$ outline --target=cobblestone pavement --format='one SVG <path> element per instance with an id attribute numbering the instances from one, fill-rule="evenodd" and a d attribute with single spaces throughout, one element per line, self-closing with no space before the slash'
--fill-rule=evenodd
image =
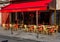
<path id="1" fill-rule="evenodd" d="M 54 35 L 49 35 L 39 34 L 38 38 L 37 39 L 37 34 L 35 33 L 23 32 L 22 30 L 14 31 L 13 30 L 13 34 L 11 34 L 11 30 L 4 30 L 1 26 L 0 29 L 0 42 L 3 38 L 3 40 L 6 39 L 12 42 L 60 42 L 60 33 L 58 33 Z"/>

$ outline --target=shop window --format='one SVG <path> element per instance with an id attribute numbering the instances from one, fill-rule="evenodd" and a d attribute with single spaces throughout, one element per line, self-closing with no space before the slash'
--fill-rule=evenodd
<path id="1" fill-rule="evenodd" d="M 45 24 L 46 25 L 50 24 L 50 16 L 49 12 L 41 12 L 39 18 L 39 24 Z"/>
<path id="2" fill-rule="evenodd" d="M 10 15 L 11 19 L 10 17 L 11 20 L 10 21 L 13 25 L 15 22 L 15 13 L 13 11 Z"/>
<path id="3" fill-rule="evenodd" d="M 57 11 L 56 16 L 56 24 L 59 25 L 60 25 L 60 11 Z"/>

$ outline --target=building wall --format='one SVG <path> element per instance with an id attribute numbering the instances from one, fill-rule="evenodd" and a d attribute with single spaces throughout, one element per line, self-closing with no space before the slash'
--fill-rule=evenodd
<path id="1" fill-rule="evenodd" d="M 60 10 L 60 0 L 56 0 L 56 10 Z"/>
<path id="2" fill-rule="evenodd" d="M 56 0 L 52 0 L 52 1 L 49 5 L 49 9 L 50 9 L 54 10 L 56 7 Z"/>
<path id="3" fill-rule="evenodd" d="M 1 1 L 10 1 L 8 0 L 0 0 Z"/>

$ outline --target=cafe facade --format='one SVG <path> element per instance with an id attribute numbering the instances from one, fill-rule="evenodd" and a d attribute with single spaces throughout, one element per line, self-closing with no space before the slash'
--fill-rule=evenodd
<path id="1" fill-rule="evenodd" d="M 23 24 L 21 23 L 28 25 L 29 24 L 33 25 L 44 24 L 50 24 L 51 19 L 50 21 L 51 13 L 49 9 L 48 10 L 49 4 L 50 4 L 52 0 L 43 0 L 41 1 L 33 1 L 27 2 L 23 2 L 19 3 L 21 2 L 17 3 L 12 3 L 2 8 L 1 13 L 2 11 L 2 25 L 5 24 L 5 25 L 8 24 L 8 25 L 11 24 Z"/>

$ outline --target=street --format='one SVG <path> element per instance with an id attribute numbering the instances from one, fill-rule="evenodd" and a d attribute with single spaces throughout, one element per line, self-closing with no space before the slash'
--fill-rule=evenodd
<path id="1" fill-rule="evenodd" d="M 1 26 L 0 28 L 0 42 L 5 41 L 3 40 L 8 40 L 8 42 L 60 42 L 60 33 L 57 33 L 53 35 L 49 35 L 39 34 L 37 39 L 36 35 L 37 37 L 37 34 L 35 33 L 25 32 L 20 30 L 16 31 L 15 32 L 14 30 L 12 35 L 10 30 L 4 30 Z"/>
<path id="2" fill-rule="evenodd" d="M 30 40 L 26 39 L 19 39 L 6 36 L 4 36 L 0 35 L 0 42 L 8 40 L 8 42 L 39 42 L 41 41 Z M 42 40 L 41 42 L 44 42 Z"/>
<path id="3" fill-rule="evenodd" d="M 14 38 L 14 37 L 3 36 L 3 35 L 0 35 L 0 42 L 5 41 L 5 40 L 8 40 L 8 42 L 60 42 L 60 36 L 56 37 L 55 40 L 53 38 L 49 40 L 49 39 L 46 38 L 44 41 L 44 37 L 41 37 L 41 39 L 43 39 L 42 41 L 29 40 L 29 39 L 21 39 L 21 38 L 18 39 L 18 38 Z M 47 39 L 47 40 L 46 39 Z M 45 41 L 46 40 L 46 41 Z"/>

